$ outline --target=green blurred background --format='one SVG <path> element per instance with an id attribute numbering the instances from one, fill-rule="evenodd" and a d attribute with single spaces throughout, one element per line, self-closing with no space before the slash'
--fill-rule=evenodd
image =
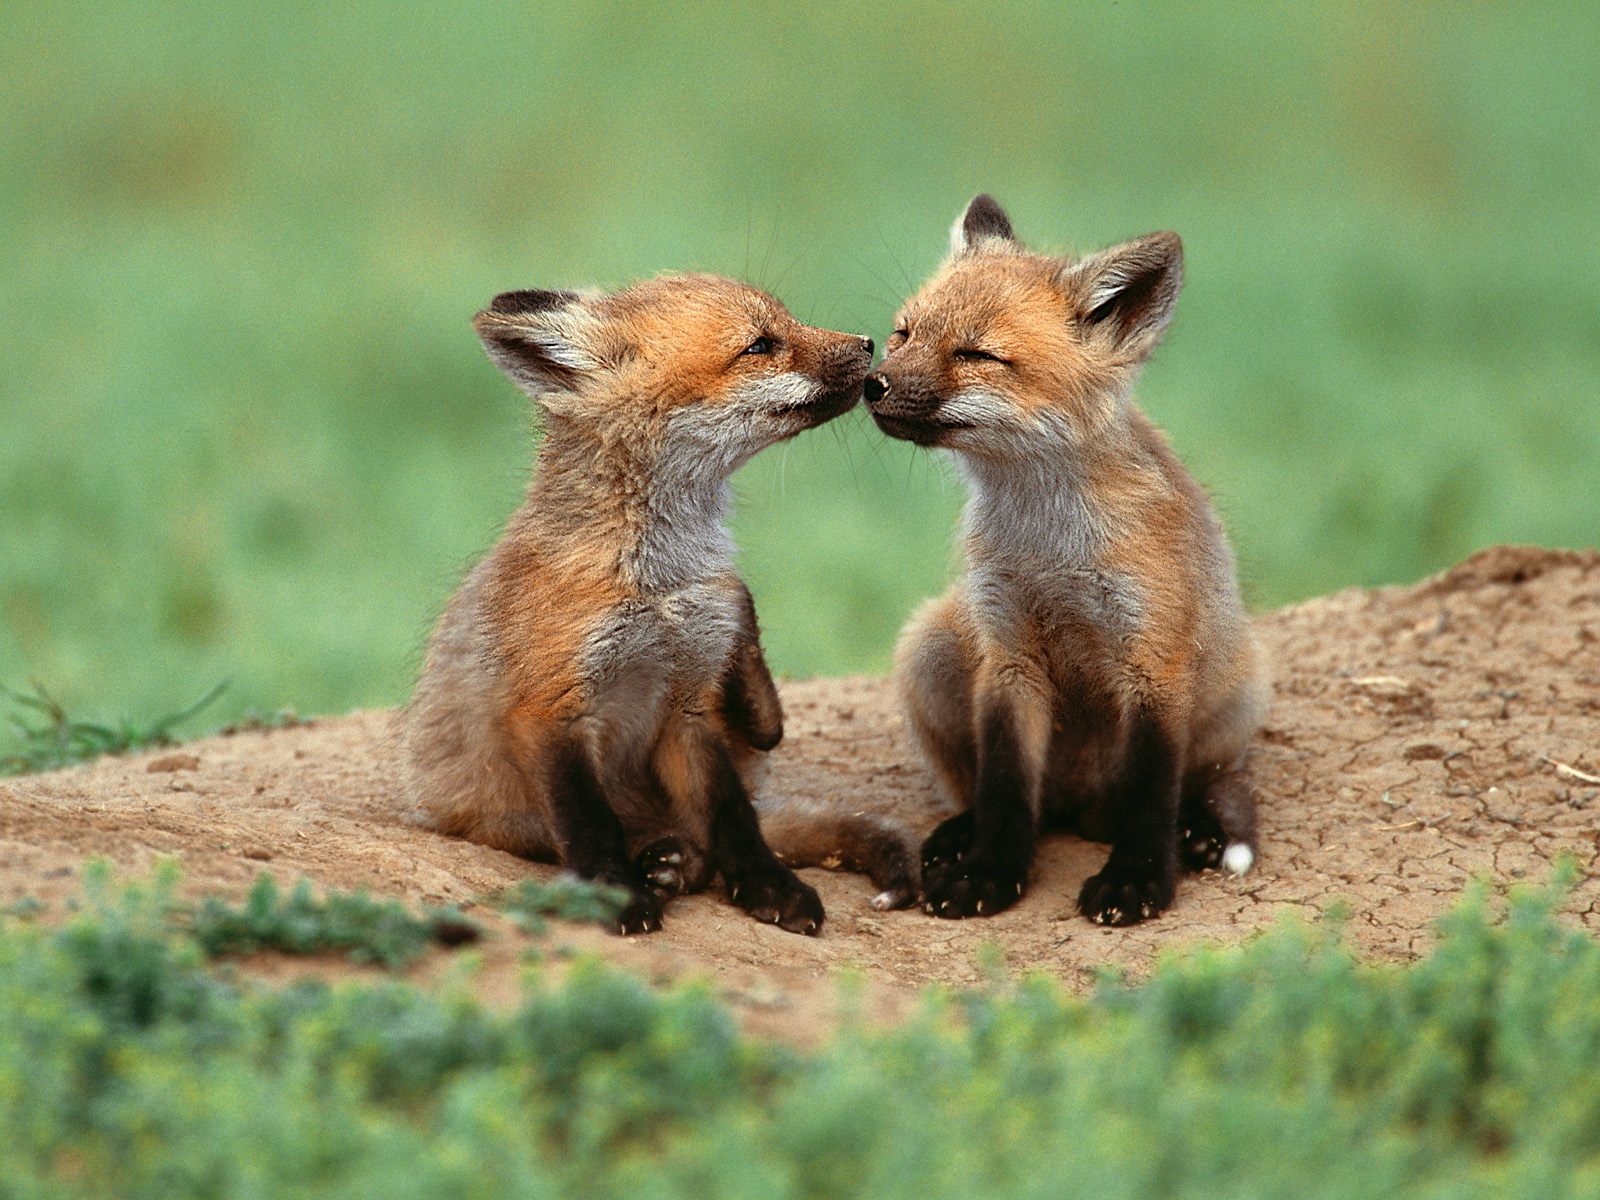
<path id="1" fill-rule="evenodd" d="M 1590 544 L 1600 507 L 1600 26 L 1592 4 L 738 4 L 81 4 L 38 1 L 8 7 L 0 70 L 0 684 L 37 679 L 78 710 L 149 715 L 177 707 L 223 677 L 233 685 L 198 725 L 289 704 L 311 713 L 398 702 L 407 692 L 433 612 L 518 499 L 531 453 L 527 405 L 481 356 L 467 320 L 496 290 L 529 285 L 614 284 L 673 267 L 741 274 L 778 292 L 803 319 L 884 337 L 897 302 L 940 258 L 948 225 L 973 191 L 992 190 L 1035 244 L 1081 249 L 1159 227 L 1182 232 L 1190 275 L 1175 324 L 1139 395 L 1219 501 L 1239 548 L 1251 603 L 1266 607 L 1347 585 L 1409 580 L 1496 540 Z M 775 667 L 786 675 L 883 669 L 906 612 L 948 579 L 961 492 L 940 461 L 877 437 L 860 412 L 753 462 L 740 477 L 736 529 Z"/>

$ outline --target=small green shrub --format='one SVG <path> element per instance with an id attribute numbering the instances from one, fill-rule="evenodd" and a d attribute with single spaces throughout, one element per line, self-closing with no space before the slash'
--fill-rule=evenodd
<path id="1" fill-rule="evenodd" d="M 295 728 L 313 724 L 312 720 L 301 716 L 294 708 L 286 706 L 269 712 L 253 709 L 246 710 L 238 719 L 223 726 L 218 732 L 224 735 Z"/>
<path id="2" fill-rule="evenodd" d="M 203 900 L 192 918 L 191 934 L 209 956 L 247 954 L 270 948 L 299 955 L 344 951 L 352 961 L 377 963 L 392 968 L 409 964 L 433 944 L 455 945 L 478 938 L 479 927 L 454 908 L 432 909 L 419 918 L 395 900 L 377 900 L 362 892 L 330 891 L 318 899 L 309 881 L 302 878 L 286 896 L 271 876 L 263 872 L 241 906 L 211 896 Z"/>

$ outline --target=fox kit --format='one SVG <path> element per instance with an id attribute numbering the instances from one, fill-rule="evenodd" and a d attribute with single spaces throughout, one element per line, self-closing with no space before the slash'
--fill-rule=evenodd
<path id="1" fill-rule="evenodd" d="M 659 930 L 663 897 L 704 888 L 720 872 L 732 901 L 760 920 L 815 935 L 825 916 L 817 893 L 783 864 L 763 838 L 743 774 L 753 752 L 769 750 L 782 739 L 782 709 L 762 652 L 751 595 L 733 569 L 724 518 L 729 475 L 759 450 L 835 418 L 856 404 L 874 349 L 869 339 L 801 325 L 770 295 L 724 278 L 694 275 L 657 278 L 612 294 L 522 290 L 497 296 L 473 323 L 492 360 L 542 408 L 545 434 L 528 495 L 496 546 L 469 574 L 438 623 L 404 727 L 411 790 L 421 818 L 438 830 L 529 857 L 557 859 L 580 875 L 626 889 L 622 933 Z M 914 886 L 901 880 L 893 897 L 898 904 Z M 815 820 L 801 830 L 822 845 Z"/>
<path id="2" fill-rule="evenodd" d="M 1008 217 L 990 197 L 979 195 L 955 223 L 949 259 L 900 312 L 880 370 L 865 381 L 866 406 L 890 436 L 951 450 L 972 491 L 964 522 L 967 575 L 911 619 L 897 653 L 896 677 L 914 735 L 963 811 L 938 826 L 923 845 L 924 907 L 943 918 L 993 914 L 1022 896 L 1042 821 L 1055 822 L 1112 845 L 1105 867 L 1082 885 L 1078 908 L 1098 924 L 1128 925 L 1159 914 L 1173 902 L 1179 866 L 1247 871 L 1254 858 L 1255 802 L 1241 760 L 1264 714 L 1267 687 L 1237 588 L 1233 557 L 1211 503 L 1128 393 L 1171 316 L 1181 283 L 1181 243 L 1174 233 L 1153 234 L 1075 261 L 1031 253 L 1014 238 Z"/>

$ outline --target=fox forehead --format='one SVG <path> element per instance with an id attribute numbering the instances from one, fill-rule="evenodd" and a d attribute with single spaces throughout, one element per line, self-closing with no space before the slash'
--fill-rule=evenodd
<path id="1" fill-rule="evenodd" d="M 962 392 L 978 410 L 993 413 L 997 404 L 1009 411 L 1031 412 L 1065 408 L 1087 419 L 1093 414 L 1082 408 L 1084 396 L 1102 391 L 1106 381 L 1101 365 L 1083 340 L 1073 316 L 1074 306 L 1065 277 L 1072 261 L 1017 251 L 960 255 L 948 261 L 905 306 L 896 327 L 908 330 L 915 352 L 900 369 L 928 373 L 940 392 Z M 972 380 L 954 355 L 962 349 L 975 349 L 999 356 L 1011 364 L 1004 372 L 986 371 L 981 382 Z"/>
<path id="2" fill-rule="evenodd" d="M 695 274 L 663 276 L 635 284 L 601 302 L 596 315 L 617 335 L 640 351 L 667 348 L 725 351 L 730 356 L 742 350 L 756 336 L 793 327 L 796 323 L 778 299 L 752 286 L 718 276 Z"/>
<path id="3" fill-rule="evenodd" d="M 632 286 L 595 304 L 596 341 L 606 347 L 603 356 L 618 368 L 607 391 L 615 405 L 666 410 L 689 404 L 796 403 L 803 401 L 836 358 L 840 344 L 858 345 L 860 340 L 801 324 L 777 298 L 748 284 L 712 274 L 665 275 Z M 746 359 L 743 354 L 758 337 L 772 340 L 772 351 Z"/>
<path id="4" fill-rule="evenodd" d="M 959 257 L 945 264 L 903 307 L 895 325 L 909 329 L 917 340 L 930 344 L 973 345 L 980 341 L 1012 343 L 991 347 L 998 350 L 1019 349 L 1038 338 L 1054 341 L 1068 332 L 1069 300 L 1060 282 L 1061 262 L 1036 256 L 1011 253 Z"/>

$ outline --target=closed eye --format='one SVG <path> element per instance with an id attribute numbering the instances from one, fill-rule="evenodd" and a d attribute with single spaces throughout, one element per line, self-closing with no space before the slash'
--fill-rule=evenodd
<path id="1" fill-rule="evenodd" d="M 1009 360 L 990 352 L 976 348 L 963 348 L 955 351 L 953 357 L 965 361 L 985 361 L 1003 364 L 1008 364 Z"/>

